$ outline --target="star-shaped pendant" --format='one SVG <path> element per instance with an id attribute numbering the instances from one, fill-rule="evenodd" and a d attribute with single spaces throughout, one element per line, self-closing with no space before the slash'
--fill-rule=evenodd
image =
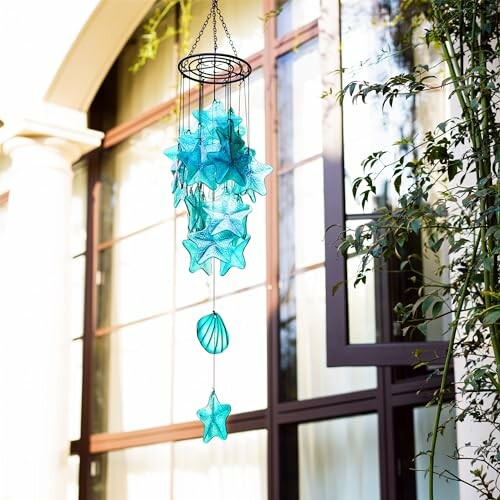
<path id="1" fill-rule="evenodd" d="M 193 192 L 185 196 L 184 200 L 188 213 L 188 232 L 204 230 L 207 224 L 207 214 L 205 210 L 206 203 L 204 193 L 200 188 L 196 188 Z"/>
<path id="2" fill-rule="evenodd" d="M 207 405 L 197 411 L 197 416 L 204 426 L 203 441 L 204 443 L 208 443 L 212 438 L 216 436 L 224 440 L 227 438 L 226 421 L 231 411 L 231 405 L 220 403 L 216 395 L 215 390 L 212 390 Z"/>
<path id="3" fill-rule="evenodd" d="M 195 243 L 198 249 L 197 260 L 200 265 L 209 259 L 216 258 L 223 262 L 227 262 L 231 259 L 232 246 L 235 235 L 228 231 L 223 231 L 214 235 L 206 228 L 204 230 L 189 234 L 188 237 L 191 241 Z"/>
<path id="4" fill-rule="evenodd" d="M 211 234 L 217 234 L 223 231 L 229 231 L 241 238 L 245 238 L 247 233 L 247 217 L 251 210 L 250 206 L 242 202 L 240 197 L 236 196 L 224 191 L 221 197 L 212 204 L 208 203 L 204 205 L 204 210 L 209 217 L 208 222 Z"/>
<path id="5" fill-rule="evenodd" d="M 246 181 L 245 185 L 234 185 L 233 193 L 242 195 L 247 194 L 254 203 L 256 201 L 255 192 L 265 197 L 266 193 L 266 189 L 264 179 L 272 170 L 272 166 L 261 163 L 253 158 L 249 164 L 248 163 L 244 174 Z"/>
<path id="6" fill-rule="evenodd" d="M 237 268 L 242 269 L 246 266 L 246 262 L 244 257 L 243 252 L 247 245 L 250 239 L 249 235 L 245 239 L 239 238 L 234 241 L 232 251 L 230 255 L 230 260 L 227 262 L 221 262 L 220 267 L 220 275 L 223 276 L 233 267 Z"/>
<path id="7" fill-rule="evenodd" d="M 203 262 L 199 261 L 203 254 L 195 243 L 189 239 L 185 239 L 182 243 L 188 252 L 190 256 L 190 265 L 189 270 L 192 274 L 201 269 L 208 275 L 212 275 L 212 263 L 211 259 L 208 259 Z"/>
<path id="8" fill-rule="evenodd" d="M 192 113 L 195 118 L 200 124 L 202 126 L 206 126 L 208 127 L 215 126 L 218 120 L 227 120 L 227 114 L 221 101 L 214 100 L 210 106 L 205 110 L 200 109 L 192 111 Z"/>

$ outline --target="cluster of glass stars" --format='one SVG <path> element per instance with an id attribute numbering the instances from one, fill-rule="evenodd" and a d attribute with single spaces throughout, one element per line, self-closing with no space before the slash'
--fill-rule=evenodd
<path id="1" fill-rule="evenodd" d="M 214 271 L 212 267 L 215 258 L 220 261 L 220 275 L 224 275 L 233 267 L 242 269 L 246 265 L 243 253 L 250 239 L 247 230 L 247 217 L 251 210 L 250 205 L 244 201 L 255 202 L 257 194 L 264 196 L 266 192 L 264 178 L 273 170 L 271 166 L 258 162 L 255 158 L 255 151 L 246 146 L 244 139 L 245 131 L 240 117 L 235 114 L 231 107 L 227 112 L 220 101 L 215 100 L 207 110 L 197 110 L 192 113 L 198 124 L 195 131 L 182 129 L 178 139 L 178 144 L 166 150 L 164 154 L 173 161 L 172 170 L 174 177 L 172 187 L 175 207 L 184 201 L 188 214 L 188 237 L 182 243 L 190 255 L 190 272 L 195 272 L 200 269 L 210 275 Z"/>

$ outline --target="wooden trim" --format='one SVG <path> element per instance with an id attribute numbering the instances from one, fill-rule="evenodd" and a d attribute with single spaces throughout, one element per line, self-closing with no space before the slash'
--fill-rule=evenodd
<path id="1" fill-rule="evenodd" d="M 315 20 L 293 32 L 292 32 L 285 35 L 276 41 L 274 45 L 275 57 L 278 57 L 290 51 L 295 50 L 302 45 L 315 38 L 318 37 L 319 33 L 318 20 Z"/>
<path id="2" fill-rule="evenodd" d="M 87 230 L 85 280 L 84 319 L 82 372 L 82 396 L 81 431 L 79 445 L 80 460 L 79 477 L 79 500 L 89 500 L 91 496 L 91 480 L 90 469 L 91 465 L 90 446 L 93 396 L 95 332 L 97 313 L 97 296 L 95 282 L 97 270 L 98 253 L 97 246 L 99 231 L 100 167 L 100 150 L 89 156 L 88 165 L 87 221 Z"/>
<path id="3" fill-rule="evenodd" d="M 192 421 L 135 431 L 111 433 L 105 433 L 95 434 L 91 436 L 90 445 L 90 450 L 92 454 L 103 453 L 128 448 L 135 447 L 200 438 L 203 434 L 203 427 L 200 421 Z M 259 411 L 237 414 L 229 417 L 227 427 L 229 433 L 241 432 L 266 428 L 266 419 L 267 410 L 259 410 Z"/>

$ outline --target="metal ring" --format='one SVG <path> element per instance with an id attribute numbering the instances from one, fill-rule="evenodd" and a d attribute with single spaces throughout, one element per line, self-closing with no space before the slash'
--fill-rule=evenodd
<path id="1" fill-rule="evenodd" d="M 178 65 L 178 70 L 183 76 L 199 83 L 208 84 L 224 84 L 237 82 L 245 79 L 252 73 L 252 68 L 248 62 L 234 55 L 215 53 L 202 53 L 198 54 L 189 55 L 181 60 Z"/>

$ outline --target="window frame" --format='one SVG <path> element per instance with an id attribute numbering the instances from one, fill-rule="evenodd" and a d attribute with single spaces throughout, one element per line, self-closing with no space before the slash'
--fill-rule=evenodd
<path id="1" fill-rule="evenodd" d="M 347 220 L 358 217 L 346 215 L 345 208 L 343 110 L 341 105 L 325 103 L 323 107 L 324 117 L 324 175 L 325 197 L 325 244 L 326 294 L 327 366 L 388 366 L 411 365 L 419 361 L 434 361 L 438 358 L 444 358 L 448 343 L 443 341 L 431 342 L 389 342 L 369 344 L 350 344 L 349 337 L 346 259 L 337 249 L 345 230 Z M 343 88 L 342 76 L 341 33 L 341 0 L 323 6 L 323 13 L 328 13 L 322 26 L 323 44 L 321 52 L 324 78 L 324 88 L 339 89 Z M 390 314 L 378 306 L 383 339 L 390 339 Z M 373 214 L 362 215 L 366 219 L 372 218 Z M 333 286 L 340 284 L 333 294 Z M 420 352 L 418 360 L 414 354 Z"/>

